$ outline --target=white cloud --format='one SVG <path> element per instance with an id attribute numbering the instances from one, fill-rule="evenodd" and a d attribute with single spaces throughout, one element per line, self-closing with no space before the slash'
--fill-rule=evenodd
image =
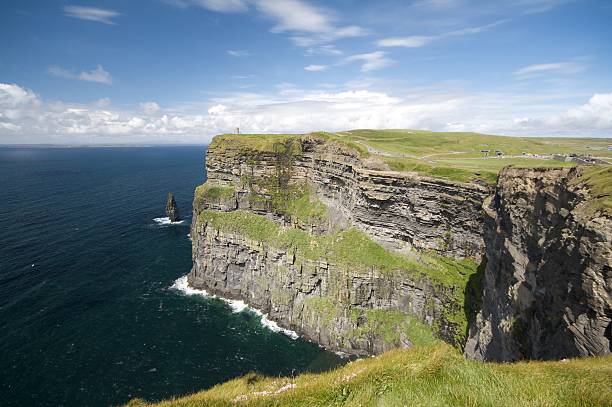
<path id="1" fill-rule="evenodd" d="M 361 27 L 354 25 L 341 26 L 336 24 L 337 19 L 333 13 L 326 9 L 311 4 L 303 0 L 166 0 L 166 2 L 182 7 L 197 6 L 216 12 L 246 12 L 254 8 L 262 17 L 273 21 L 272 33 L 291 33 L 291 39 L 296 45 L 304 47 L 312 47 L 319 44 L 328 43 L 338 39 L 362 36 L 367 32 Z"/>
<path id="2" fill-rule="evenodd" d="M 410 36 L 408 37 L 403 37 L 389 38 L 383 39 L 377 42 L 377 45 L 381 47 L 396 47 L 417 48 L 426 45 L 435 40 L 435 37 L 427 36 Z"/>
<path id="3" fill-rule="evenodd" d="M 308 56 L 322 55 L 325 56 L 338 56 L 343 55 L 343 52 L 335 47 L 334 45 L 330 44 L 323 44 L 325 45 L 320 45 L 307 48 L 305 51 L 305 55 Z"/>
<path id="4" fill-rule="evenodd" d="M 326 65 L 322 65 L 312 64 L 305 67 L 304 66 L 304 70 L 312 72 L 319 72 L 324 71 L 328 69 L 328 66 Z"/>
<path id="5" fill-rule="evenodd" d="M 0 106 L 7 108 L 13 108 L 21 105 L 38 104 L 38 96 L 33 92 L 27 89 L 25 89 L 17 85 L 13 84 L 0 83 Z"/>
<path id="6" fill-rule="evenodd" d="M 228 50 L 226 51 L 228 55 L 239 58 L 240 57 L 247 57 L 251 55 L 250 52 L 249 52 L 245 50 Z"/>
<path id="7" fill-rule="evenodd" d="M 255 0 L 255 7 L 263 14 L 274 20 L 276 24 L 272 30 L 275 32 L 294 31 L 320 33 L 329 31 L 332 24 L 328 15 L 323 11 L 300 0 Z"/>
<path id="8" fill-rule="evenodd" d="M 159 111 L 160 110 L 160 106 L 155 102 L 145 102 L 139 104 L 141 111 L 142 111 L 147 114 L 153 114 Z"/>
<path id="9" fill-rule="evenodd" d="M 211 11 L 225 13 L 244 12 L 248 10 L 249 6 L 248 2 L 244 0 L 162 0 L 165 2 L 172 5 L 183 8 L 191 6 L 196 6 L 204 8 Z"/>
<path id="10" fill-rule="evenodd" d="M 545 12 L 553 9 L 560 6 L 568 3 L 575 0 L 509 0 L 509 5 L 522 9 L 524 13 L 529 14 Z"/>
<path id="11" fill-rule="evenodd" d="M 94 105 L 99 107 L 101 108 L 105 108 L 111 105 L 112 101 L 108 98 L 101 98 L 94 102 Z"/>
<path id="12" fill-rule="evenodd" d="M 65 6 L 64 9 L 65 15 L 69 17 L 83 20 L 92 21 L 98 22 L 110 25 L 116 24 L 112 19 L 121 15 L 117 11 L 92 7 L 76 6 Z"/>
<path id="13" fill-rule="evenodd" d="M 335 22 L 336 18 L 328 11 L 314 6 L 304 1 L 298 0 L 253 0 L 258 11 L 275 22 L 272 32 L 286 32 L 297 33 L 290 38 L 297 45 L 303 47 L 312 47 L 318 44 L 328 43 L 340 39 L 366 35 L 366 31 L 362 28 L 354 25 L 344 26 L 338 26 Z"/>
<path id="14" fill-rule="evenodd" d="M 356 61 L 362 61 L 363 63 L 361 67 L 361 72 L 367 72 L 383 68 L 395 62 L 394 61 L 385 57 L 386 53 L 382 51 L 375 51 L 375 52 L 359 54 L 353 55 L 345 58 L 344 63 L 348 63 Z"/>
<path id="15" fill-rule="evenodd" d="M 197 143 L 209 141 L 213 135 L 229 131 L 238 126 L 245 132 L 306 132 L 318 130 L 337 131 L 358 128 L 414 128 L 445 131 L 475 131 L 500 134 L 612 136 L 612 93 L 594 94 L 586 103 L 563 108 L 558 95 L 527 95 L 446 93 L 411 93 L 400 96 L 372 90 L 305 91 L 288 84 L 279 85 L 278 92 L 269 94 L 237 93 L 198 104 L 161 109 L 153 102 L 142 103 L 134 110 L 116 108 L 108 100 L 103 103 L 79 104 L 43 100 L 32 91 L 15 84 L 0 84 L 0 144 L 7 143 Z"/>
<path id="16" fill-rule="evenodd" d="M 581 106 L 569 109 L 560 114 L 539 118 L 523 117 L 515 120 L 515 125 L 523 131 L 548 131 L 548 129 L 564 129 L 566 133 L 576 132 L 579 133 L 600 133 L 605 134 L 609 137 L 612 137 L 612 93 L 605 94 L 596 94 L 591 97 L 587 103 Z"/>
<path id="17" fill-rule="evenodd" d="M 217 104 L 208 109 L 208 113 L 211 115 L 219 115 L 224 113 L 227 109 L 227 107 L 226 106 L 221 104 Z"/>
<path id="18" fill-rule="evenodd" d="M 213 11 L 222 12 L 240 12 L 248 10 L 248 5 L 246 1 L 242 0 L 194 0 L 197 4 L 202 6 Z"/>
<path id="19" fill-rule="evenodd" d="M 533 77 L 542 74 L 548 74 L 552 73 L 561 74 L 572 74 L 581 72 L 586 69 L 586 65 L 576 62 L 571 61 L 569 62 L 561 62 L 530 65 L 517 70 L 513 74 L 516 76 L 524 78 Z"/>
<path id="20" fill-rule="evenodd" d="M 509 20 L 500 20 L 490 24 L 474 27 L 469 27 L 432 36 L 418 36 L 398 37 L 386 38 L 378 41 L 377 45 L 381 47 L 397 47 L 416 48 L 424 46 L 441 39 L 452 37 L 457 37 L 476 34 L 487 31 L 499 25 L 506 23 Z"/>
<path id="21" fill-rule="evenodd" d="M 48 68 L 48 72 L 52 75 L 58 77 L 83 81 L 94 82 L 104 84 L 112 84 L 112 78 L 109 72 L 106 71 L 101 65 L 97 65 L 97 67 L 90 71 L 82 71 L 79 73 L 74 73 L 63 68 L 56 66 L 52 66 Z"/>

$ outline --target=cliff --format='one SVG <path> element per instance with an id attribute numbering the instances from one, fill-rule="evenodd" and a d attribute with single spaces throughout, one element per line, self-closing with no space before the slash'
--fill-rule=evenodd
<path id="1" fill-rule="evenodd" d="M 330 209 L 331 215 L 326 226 L 344 226 L 349 224 L 365 232 L 388 249 L 397 251 L 432 250 L 444 255 L 457 258 L 469 257 L 478 258 L 483 249 L 482 230 L 483 217 L 481 207 L 483 199 L 490 194 L 489 189 L 477 184 L 453 182 L 438 178 L 420 176 L 416 173 L 389 171 L 385 163 L 370 157 L 362 157 L 359 150 L 363 147 L 316 135 L 298 136 L 269 136 L 264 140 L 259 140 L 262 136 L 227 136 L 217 136 L 209 147 L 206 161 L 208 185 L 236 188 L 236 200 L 223 201 L 224 207 L 206 201 L 205 207 L 221 210 L 243 209 L 265 214 L 270 212 L 270 207 L 248 199 L 253 191 L 269 195 L 268 184 L 279 180 L 279 156 L 286 154 L 278 151 L 287 140 L 292 140 L 289 162 L 290 184 L 309 187 L 319 200 Z"/>
<path id="2" fill-rule="evenodd" d="M 612 302 L 610 295 L 612 284 L 612 218 L 610 214 L 610 183 L 612 172 L 608 169 L 520 169 L 506 168 L 500 174 L 495 195 L 485 203 L 485 235 L 487 260 L 482 310 L 471 329 L 464 353 L 469 357 L 484 360 L 512 361 L 522 359 L 552 359 L 610 353 Z"/>
<path id="3" fill-rule="evenodd" d="M 481 204 L 490 191 L 482 186 L 389 171 L 383 162 L 361 155 L 359 147 L 317 135 L 300 136 L 218 136 L 209 147 L 206 162 L 208 182 L 196 191 L 192 229 L 194 266 L 189 276 L 190 285 L 227 297 L 241 299 L 266 313 L 281 325 L 331 349 L 360 354 L 379 353 L 394 347 L 430 343 L 434 335 L 458 346 L 464 342 L 467 329 L 464 292 L 470 278 L 476 271 L 483 248 Z"/>
<path id="4" fill-rule="evenodd" d="M 506 168 L 501 171 L 495 190 L 473 183 L 463 183 L 406 172 L 394 172 L 355 142 L 326 134 L 300 135 L 217 136 L 209 148 L 206 161 L 208 181 L 196 190 L 192 228 L 194 266 L 188 278 L 189 284 L 225 297 L 241 299 L 279 323 L 328 348 L 356 354 L 377 354 L 392 348 L 427 344 L 441 339 L 463 349 L 467 357 L 485 360 L 549 359 L 610 353 L 610 264 L 612 256 L 610 167 L 527 169 Z"/>

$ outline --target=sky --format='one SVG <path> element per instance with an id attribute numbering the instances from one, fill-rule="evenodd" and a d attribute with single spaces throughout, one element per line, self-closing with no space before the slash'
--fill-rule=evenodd
<path id="1" fill-rule="evenodd" d="M 151 0 L 63 1 L 3 0 L 0 5 L 0 144 L 206 144 L 214 135 L 239 129 L 244 133 L 298 133 L 366 128 L 404 128 L 443 131 L 469 131 L 507 135 L 612 137 L 612 0 L 334 0 Z"/>

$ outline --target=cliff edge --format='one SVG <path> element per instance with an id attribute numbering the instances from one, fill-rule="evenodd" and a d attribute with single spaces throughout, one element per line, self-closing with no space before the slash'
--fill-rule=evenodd
<path id="1" fill-rule="evenodd" d="M 609 168 L 594 168 L 534 169 L 505 168 L 500 174 L 495 195 L 485 203 L 485 235 L 487 260 L 482 309 L 471 329 L 465 349 L 466 356 L 480 360 L 512 361 L 522 359 L 553 359 L 610 353 L 611 337 L 612 300 L 610 294 L 612 286 L 612 219 L 610 211 L 610 183 L 612 172 Z"/>
<path id="2" fill-rule="evenodd" d="M 361 155 L 357 146 L 319 135 L 285 136 L 275 135 L 241 136 L 226 135 L 215 138 L 207 153 L 206 165 L 208 181 L 196 190 L 192 229 L 194 266 L 188 278 L 190 285 L 225 297 L 241 299 L 284 326 L 330 349 L 359 354 L 376 354 L 392 348 L 430 343 L 439 338 L 459 347 L 463 345 L 467 331 L 465 291 L 471 277 L 476 273 L 484 244 L 482 238 L 482 200 L 491 193 L 486 187 L 391 171 L 383 163 Z"/>
<path id="3" fill-rule="evenodd" d="M 193 268 L 188 277 L 189 284 L 224 297 L 240 299 L 265 313 L 278 324 L 330 349 L 357 354 L 377 354 L 396 347 L 430 344 L 440 339 L 462 349 L 467 357 L 484 360 L 550 359 L 610 353 L 612 226 L 610 196 L 611 167 L 505 168 L 500 172 L 496 188 L 389 170 L 385 162 L 364 153 L 361 145 L 334 135 L 312 134 L 304 135 L 217 135 L 208 149 L 206 163 L 208 181 L 196 189 L 191 236 L 193 240 Z"/>

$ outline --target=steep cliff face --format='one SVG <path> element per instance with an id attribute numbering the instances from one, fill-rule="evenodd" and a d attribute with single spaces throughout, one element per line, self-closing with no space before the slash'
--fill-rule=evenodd
<path id="1" fill-rule="evenodd" d="M 433 340 L 432 334 L 458 346 L 462 345 L 467 329 L 464 308 L 464 290 L 469 278 L 475 271 L 483 246 L 481 204 L 490 191 L 481 186 L 457 183 L 405 173 L 389 172 L 382 163 L 361 157 L 354 148 L 317 136 L 305 136 L 274 139 L 226 136 L 216 138 L 209 148 L 206 160 L 208 181 L 196 191 L 192 229 L 194 267 L 189 276 L 190 285 L 226 297 L 241 299 L 266 313 L 279 324 L 331 349 L 358 354 L 378 353 L 394 347 L 428 343 Z"/>
<path id="2" fill-rule="evenodd" d="M 194 266 L 188 280 L 190 285 L 227 298 L 239 299 L 260 310 L 284 327 L 294 330 L 304 337 L 330 349 L 356 354 L 377 354 L 392 348 L 427 343 L 433 338 L 424 324 L 433 325 L 437 321 L 440 337 L 446 335 L 450 343 L 457 334 L 456 327 L 444 317 L 452 309 L 461 311 L 451 291 L 424 278 L 403 275 L 400 271 L 383 273 L 373 268 L 350 268 L 325 260 L 305 259 L 291 249 L 280 249 L 240 234 L 224 232 L 214 227 L 211 222 L 203 222 L 195 229 Z"/>
<path id="3" fill-rule="evenodd" d="M 481 208 L 482 200 L 491 193 L 487 188 L 474 184 L 458 183 L 435 178 L 423 177 L 416 174 L 385 171 L 385 164 L 371 159 L 362 159 L 355 150 L 317 136 L 304 136 L 299 139 L 298 151 L 292 162 L 292 182 L 309 185 L 317 197 L 330 208 L 332 226 L 351 224 L 366 233 L 389 249 L 398 251 L 421 250 L 433 250 L 447 256 L 458 258 L 468 257 L 479 258 L 484 249 L 482 234 L 483 217 Z M 265 214 L 268 208 L 243 199 L 248 194 L 250 180 L 260 180 L 268 178 L 276 172 L 278 163 L 278 152 L 252 147 L 239 138 L 226 137 L 216 139 L 209 148 L 206 163 L 209 182 L 213 185 L 228 185 L 238 188 L 238 200 L 228 206 L 220 207 L 208 202 L 203 204 L 220 210 L 247 209 Z"/>
<path id="4" fill-rule="evenodd" d="M 612 284 L 612 221 L 609 211 L 605 206 L 597 208 L 598 200 L 610 198 L 598 196 L 584 169 L 554 169 L 544 170 L 507 168 L 500 173 L 496 194 L 485 203 L 485 234 L 487 262 L 482 310 L 471 328 L 465 351 L 468 357 L 484 360 L 510 361 L 522 359 L 550 359 L 610 353 L 612 302 L 610 295 Z M 609 185 L 612 172 L 606 169 L 598 174 L 600 185 Z"/>

